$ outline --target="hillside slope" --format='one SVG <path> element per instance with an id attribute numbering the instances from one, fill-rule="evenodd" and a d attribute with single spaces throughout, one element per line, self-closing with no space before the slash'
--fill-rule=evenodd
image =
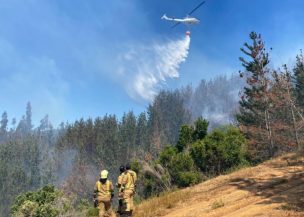
<path id="1" fill-rule="evenodd" d="M 264 163 L 255 167 L 245 168 L 228 175 L 223 175 L 187 189 L 165 194 L 162 196 L 148 200 L 137 206 L 135 217 L 219 217 L 223 216 L 230 217 L 255 216 L 285 216 L 304 216 L 304 158 L 294 154 L 289 154 Z"/>

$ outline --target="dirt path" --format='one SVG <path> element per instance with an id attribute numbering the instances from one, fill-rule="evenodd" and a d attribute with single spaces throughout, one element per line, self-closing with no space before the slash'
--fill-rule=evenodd
<path id="1" fill-rule="evenodd" d="M 161 208 L 162 199 L 158 197 L 159 208 L 155 210 L 155 213 L 141 212 L 141 208 L 147 207 L 148 204 L 154 202 L 152 200 L 138 207 L 138 216 L 144 217 L 148 216 L 179 217 L 220 217 L 224 216 L 231 217 L 260 216 L 258 217 L 279 216 L 304 216 L 304 159 L 291 154 L 272 161 L 270 161 L 256 167 L 243 169 L 230 175 L 220 176 L 214 179 L 210 180 L 191 188 L 180 191 L 184 192 L 182 202 L 177 202 L 173 205 Z"/>

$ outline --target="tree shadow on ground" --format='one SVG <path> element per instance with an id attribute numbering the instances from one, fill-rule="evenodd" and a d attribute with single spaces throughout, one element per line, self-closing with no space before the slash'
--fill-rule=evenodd
<path id="1" fill-rule="evenodd" d="M 262 200 L 256 204 L 267 204 L 280 203 L 284 204 L 277 209 L 290 210 L 300 212 L 304 212 L 304 172 L 303 168 L 304 164 L 304 158 L 299 159 L 283 158 L 282 157 L 281 161 L 272 163 L 267 163 L 267 166 L 274 168 L 282 173 L 283 175 L 270 174 L 264 177 L 254 178 L 238 178 L 230 180 L 230 184 L 240 189 L 248 191 L 252 193 L 257 196 L 262 197 Z"/>

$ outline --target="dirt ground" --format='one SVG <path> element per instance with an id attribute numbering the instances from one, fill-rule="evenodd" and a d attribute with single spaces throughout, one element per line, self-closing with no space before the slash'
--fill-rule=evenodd
<path id="1" fill-rule="evenodd" d="M 300 157 L 294 154 L 289 154 L 271 161 L 266 162 L 256 167 L 246 168 L 228 175 L 223 175 L 187 189 L 181 190 L 178 194 L 181 201 L 176 201 L 176 193 L 170 193 L 165 196 L 151 199 L 141 204 L 137 207 L 136 216 L 145 217 L 220 217 L 243 217 L 255 216 L 259 217 L 286 216 L 304 216 L 304 157 Z M 174 204 L 170 204 L 170 197 L 175 200 Z"/>

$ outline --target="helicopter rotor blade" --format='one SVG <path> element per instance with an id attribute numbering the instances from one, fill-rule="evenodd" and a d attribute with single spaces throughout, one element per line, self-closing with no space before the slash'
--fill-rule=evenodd
<path id="1" fill-rule="evenodd" d="M 178 22 L 171 27 L 172 28 L 174 28 L 180 24 L 182 23 L 180 22 Z"/>
<path id="2" fill-rule="evenodd" d="M 187 15 L 190 15 L 192 14 L 205 3 L 205 1 L 202 2 Z"/>

